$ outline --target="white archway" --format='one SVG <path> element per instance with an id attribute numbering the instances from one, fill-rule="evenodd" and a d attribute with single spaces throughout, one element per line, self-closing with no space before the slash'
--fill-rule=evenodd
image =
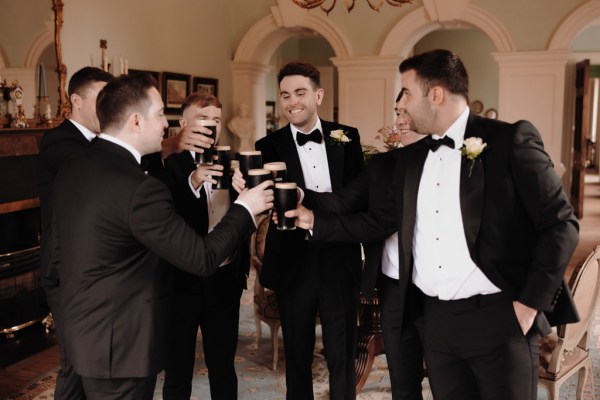
<path id="1" fill-rule="evenodd" d="M 327 17 L 314 13 L 299 13 L 293 2 L 278 0 L 278 5 L 271 8 L 271 14 L 264 17 L 251 27 L 245 34 L 236 48 L 232 64 L 234 107 L 243 102 L 250 106 L 250 112 L 256 123 L 256 140 L 266 132 L 265 111 L 265 93 L 264 89 L 266 76 L 271 70 L 269 63 L 272 56 L 279 46 L 288 39 L 306 34 L 307 31 L 315 32 L 321 36 L 329 43 L 337 57 L 348 57 L 352 55 L 352 49 L 350 43 L 341 31 Z"/>
<path id="2" fill-rule="evenodd" d="M 576 36 L 584 30 L 587 26 L 600 24 L 600 1 L 596 0 L 590 0 L 589 2 L 584 4 L 571 13 L 559 26 L 553 35 L 548 45 L 548 50 L 568 50 Z"/>
<path id="3" fill-rule="evenodd" d="M 48 30 L 44 30 L 37 35 L 34 39 L 27 52 L 25 56 L 24 65 L 25 68 L 35 68 L 39 62 L 42 53 L 46 50 L 48 46 L 54 45 L 54 33 Z"/>
<path id="4" fill-rule="evenodd" d="M 433 9 L 434 5 L 426 2 L 424 6 L 416 9 L 397 22 L 387 36 L 382 45 L 379 55 L 384 56 L 399 55 L 404 58 L 408 57 L 415 44 L 428 33 L 438 29 L 458 28 L 466 25 L 476 28 L 488 36 L 496 48 L 498 52 L 515 52 L 515 44 L 503 25 L 491 14 L 477 6 L 466 4 L 461 11 L 450 14 L 440 13 Z"/>
<path id="5" fill-rule="evenodd" d="M 578 35 L 591 25 L 600 25 L 600 1 L 596 0 L 591 0 L 576 9 L 564 19 L 554 32 L 548 44 L 548 51 L 561 51 L 568 55 L 564 73 L 566 82 L 564 92 L 562 106 L 563 116 L 563 130 L 565 133 L 562 138 L 562 158 L 567 172 L 564 177 L 565 187 L 569 188 L 571 184 L 571 176 L 570 172 L 572 163 L 573 133 L 573 128 L 575 124 L 574 114 L 576 93 L 575 84 L 575 63 L 584 59 L 590 59 L 592 63 L 600 63 L 600 52 L 572 53 L 571 46 Z"/>

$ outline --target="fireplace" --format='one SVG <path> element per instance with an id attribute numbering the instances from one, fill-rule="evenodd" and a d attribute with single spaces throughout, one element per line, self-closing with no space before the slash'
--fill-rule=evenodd
<path id="1" fill-rule="evenodd" d="M 37 157 L 39 141 L 42 134 L 42 130 L 28 129 L 12 130 L 0 129 L 0 198 L 0 333 L 11 336 L 17 331 L 42 320 L 47 316 L 49 311 L 43 290 L 40 286 L 40 214 L 38 194 L 38 164 Z"/>

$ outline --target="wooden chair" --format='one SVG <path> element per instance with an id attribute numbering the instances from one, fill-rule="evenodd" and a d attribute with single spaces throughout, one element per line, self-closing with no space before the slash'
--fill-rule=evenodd
<path id="1" fill-rule="evenodd" d="M 555 400 L 559 398 L 560 385 L 578 371 L 579 377 L 576 395 L 577 400 L 581 399 L 587 375 L 591 372 L 591 363 L 589 351 L 590 330 L 594 319 L 594 313 L 598 298 L 600 285 L 600 246 L 596 246 L 589 256 L 578 265 L 572 274 L 569 284 L 577 309 L 581 318 L 580 322 L 558 326 L 555 333 L 542 339 L 540 351 L 539 384 L 547 389 L 550 399 Z M 593 392 L 591 398 L 595 398 Z"/>
<path id="2" fill-rule="evenodd" d="M 256 275 L 254 283 L 254 316 L 256 325 L 257 337 L 256 345 L 258 346 L 262 337 L 262 328 L 261 321 L 267 324 L 270 329 L 273 354 L 273 359 L 272 370 L 276 371 L 279 355 L 279 337 L 278 333 L 281 326 L 278 307 L 275 294 L 273 291 L 265 288 L 261 285 L 259 280 L 263 257 L 266 236 L 269 224 L 270 216 L 261 216 L 257 223 L 258 230 L 252 234 L 250 242 L 250 265 L 255 268 Z"/>

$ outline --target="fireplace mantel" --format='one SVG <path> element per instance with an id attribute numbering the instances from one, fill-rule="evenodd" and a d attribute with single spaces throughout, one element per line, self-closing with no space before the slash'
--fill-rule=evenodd
<path id="1" fill-rule="evenodd" d="M 38 188 L 38 174 L 37 157 L 39 150 L 39 145 L 44 132 L 47 128 L 17 128 L 13 129 L 0 129 L 0 188 L 0 214 L 8 213 L 17 211 L 39 207 Z"/>

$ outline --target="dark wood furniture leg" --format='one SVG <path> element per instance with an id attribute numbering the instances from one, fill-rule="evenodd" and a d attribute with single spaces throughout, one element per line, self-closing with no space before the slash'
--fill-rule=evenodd
<path id="1" fill-rule="evenodd" d="M 381 329 L 380 312 L 379 305 L 381 305 L 376 291 L 371 302 L 361 295 L 360 302 L 362 310 L 359 320 L 358 335 L 358 341 L 356 363 L 356 394 L 358 395 L 365 384 L 373 364 L 374 358 L 384 352 L 383 334 Z"/>

